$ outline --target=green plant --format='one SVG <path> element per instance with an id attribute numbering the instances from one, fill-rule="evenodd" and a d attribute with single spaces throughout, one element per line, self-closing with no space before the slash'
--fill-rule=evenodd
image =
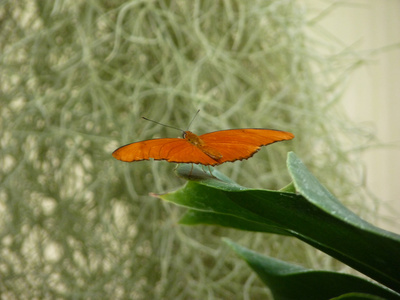
<path id="1" fill-rule="evenodd" d="M 355 159 L 373 140 L 363 126 L 356 125 L 340 110 L 340 97 L 351 73 L 368 58 L 321 30 L 319 21 L 337 6 L 310 14 L 309 6 L 297 1 L 224 0 L 180 1 L 159 0 L 153 1 L 119 0 L 81 1 L 5 0 L 0 7 L 1 24 L 0 45 L 0 243 L 0 298 L 15 299 L 208 299 L 233 299 L 263 299 L 269 295 L 262 283 L 244 273 L 245 263 L 224 253 L 229 250 L 220 241 L 220 236 L 227 236 L 254 249 L 265 248 L 264 236 L 212 226 L 175 226 L 182 209 L 148 197 L 148 193 L 176 189 L 183 181 L 170 175 L 172 164 L 145 162 L 129 165 L 114 160 L 110 153 L 124 143 L 156 137 L 176 137 L 178 133 L 142 121 L 141 115 L 185 129 L 195 111 L 200 108 L 201 116 L 191 128 L 197 134 L 231 128 L 259 127 L 289 130 L 303 138 L 260 152 L 249 161 L 222 165 L 218 169 L 244 185 L 256 187 L 267 181 L 270 187 L 277 188 L 289 180 L 281 166 L 287 149 L 293 149 L 313 171 L 332 187 L 333 180 L 349 203 L 357 203 L 364 195 L 353 192 L 352 186 L 363 183 L 356 179 L 362 169 Z M 321 266 L 330 266 L 336 262 L 309 255 L 315 251 L 297 240 L 269 234 L 270 252 L 286 260 L 311 258 L 309 263 Z M 283 247 L 275 249 L 273 243 L 298 248 L 295 255 Z M 341 161 L 337 169 L 323 167 L 331 161 Z M 241 289 L 245 279 L 247 289 Z M 267 167 L 260 163 L 269 160 Z"/>
<path id="2" fill-rule="evenodd" d="M 243 230 L 271 233 L 295 237 L 332 256 L 377 281 L 379 284 L 355 276 L 333 272 L 309 270 L 268 257 L 259 255 L 228 240 L 226 241 L 251 267 L 270 288 L 276 299 L 330 299 L 336 297 L 343 299 L 400 299 L 400 236 L 376 227 L 363 220 L 340 203 L 307 169 L 292 151 L 288 156 L 287 166 L 294 183 L 278 191 L 245 188 L 237 184 L 217 171 L 212 171 L 212 176 L 198 167 L 194 169 L 189 165 L 181 165 L 177 170 L 178 175 L 191 179 L 181 190 L 159 196 L 163 199 L 188 208 L 180 223 L 189 225 L 200 224 L 220 225 Z"/>

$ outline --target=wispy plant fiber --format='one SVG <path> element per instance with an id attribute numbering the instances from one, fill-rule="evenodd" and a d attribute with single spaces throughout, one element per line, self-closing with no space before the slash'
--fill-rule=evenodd
<path id="1" fill-rule="evenodd" d="M 335 267 L 333 262 L 288 238 L 240 232 L 211 227 L 183 227 L 176 224 L 182 211 L 148 196 L 149 192 L 164 192 L 175 188 L 185 183 L 173 175 L 173 165 L 163 162 L 122 163 L 112 158 L 111 152 L 117 147 L 130 142 L 157 137 L 175 137 L 181 133 L 142 120 L 141 116 L 185 129 L 197 110 L 202 110 L 190 129 L 199 134 L 222 129 L 248 127 L 273 128 L 292 132 L 297 136 L 294 141 L 272 145 L 255 155 L 251 160 L 223 165 L 220 169 L 243 185 L 278 189 L 288 183 L 285 162 L 287 150 L 293 150 L 338 195 L 351 195 L 355 168 L 352 149 L 345 148 L 340 136 L 362 136 L 336 109 L 347 73 L 360 60 L 350 52 L 337 53 L 337 42 L 310 33 L 316 25 L 307 21 L 306 8 L 295 1 L 240 1 L 236 0 L 154 1 L 58 1 L 25 0 L 21 1 L 2 1 L 0 8 L 0 152 L 0 293 L 6 299 L 242 299 L 268 298 L 268 291 L 246 266 L 221 243 L 220 236 L 226 236 L 252 249 L 308 265 Z M 327 50 L 323 56 L 317 49 Z"/>

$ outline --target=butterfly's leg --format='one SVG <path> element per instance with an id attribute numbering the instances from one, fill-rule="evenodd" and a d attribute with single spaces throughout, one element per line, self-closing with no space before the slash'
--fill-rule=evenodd
<path id="1" fill-rule="evenodd" d="M 211 176 L 211 177 L 216 178 L 212 173 L 211 167 L 212 166 L 208 165 L 207 164 L 208 172 Z M 205 169 L 206 165 L 201 165 L 202 167 L 202 171 L 206 174 L 207 174 L 207 170 Z"/>
<path id="2" fill-rule="evenodd" d="M 193 171 L 194 164 L 192 162 L 191 167 L 191 168 L 190 172 L 189 177 L 192 175 L 192 171 Z"/>
<path id="3" fill-rule="evenodd" d="M 202 165 L 202 170 L 205 174 L 207 171 L 205 169 L 205 165 Z"/>
<path id="4" fill-rule="evenodd" d="M 208 165 L 207 168 L 208 166 L 208 171 L 211 176 L 211 177 L 216 178 L 218 178 L 214 176 L 212 172 L 212 169 L 210 168 L 214 168 L 212 166 Z"/>
<path id="5" fill-rule="evenodd" d="M 210 167 L 211 166 L 208 166 L 208 170 L 211 176 L 214 177 L 214 174 L 213 176 L 212 171 Z"/>

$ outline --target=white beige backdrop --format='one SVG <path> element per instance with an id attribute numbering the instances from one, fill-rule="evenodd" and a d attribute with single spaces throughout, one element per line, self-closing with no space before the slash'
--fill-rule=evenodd
<path id="1" fill-rule="evenodd" d="M 368 187 L 382 202 L 377 212 L 381 221 L 379 225 L 387 229 L 400 233 L 400 81 L 400 0 L 362 0 L 336 1 L 325 1 L 307 0 L 306 3 L 319 9 L 327 8 L 333 4 L 335 8 L 321 21 L 320 25 L 355 50 L 366 55 L 371 50 L 397 44 L 397 47 L 392 47 L 371 56 L 367 63 L 352 74 L 343 101 L 346 111 L 352 120 L 362 125 L 373 129 L 380 141 L 391 146 L 368 150 L 364 157 L 366 168 L 366 179 Z"/>

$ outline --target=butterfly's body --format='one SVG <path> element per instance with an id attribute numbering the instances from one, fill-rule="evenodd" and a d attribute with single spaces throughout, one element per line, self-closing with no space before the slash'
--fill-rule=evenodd
<path id="1" fill-rule="evenodd" d="M 193 145 L 199 149 L 207 155 L 213 159 L 217 161 L 221 159 L 223 157 L 221 153 L 218 150 L 208 147 L 200 137 L 189 131 L 185 131 L 183 136 L 185 140 L 186 140 Z"/>
<path id="2" fill-rule="evenodd" d="M 169 138 L 153 139 L 129 144 L 121 147 L 113 152 L 113 156 L 117 159 L 122 161 L 129 162 L 152 159 L 178 163 L 192 163 L 215 166 L 227 162 L 231 162 L 248 158 L 255 154 L 261 147 L 275 142 L 292 139 L 294 135 L 288 132 L 266 129 L 232 129 L 213 132 L 198 136 L 190 131 L 184 131 L 183 138 Z"/>

